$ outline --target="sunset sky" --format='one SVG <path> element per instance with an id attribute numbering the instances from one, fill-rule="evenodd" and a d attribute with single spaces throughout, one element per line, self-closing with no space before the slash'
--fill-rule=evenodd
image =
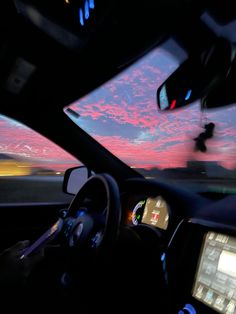
<path id="1" fill-rule="evenodd" d="M 81 115 L 75 122 L 121 159 L 131 166 L 144 168 L 157 167 L 162 169 L 172 167 L 185 167 L 187 160 L 195 160 L 216 161 L 228 169 L 236 168 L 236 106 L 229 106 L 217 111 L 208 111 L 203 115 L 197 102 L 184 109 L 168 112 L 159 112 L 156 103 L 156 89 L 178 66 L 180 62 L 168 52 L 168 44 L 164 47 L 155 49 L 136 64 L 86 97 L 73 103 L 70 107 Z M 44 161 L 49 164 L 55 163 L 69 165 L 75 161 L 70 155 L 61 152 L 59 148 L 20 124 L 0 116 L 0 153 L 17 154 L 23 157 Z M 204 122 L 212 122 L 216 123 L 214 139 L 208 140 L 208 153 L 194 152 L 194 138 L 203 131 L 201 127 Z M 179 59 L 184 58 L 179 51 Z"/>
<path id="2" fill-rule="evenodd" d="M 156 167 L 160 168 L 179 167 L 185 167 L 188 160 L 218 161 L 222 166 L 231 169 L 236 167 L 236 106 L 229 106 L 216 111 L 201 112 L 199 102 L 175 111 L 163 112 L 158 111 L 156 103 L 156 90 L 164 81 L 178 66 L 180 62 L 168 52 L 171 45 L 173 50 L 173 41 L 169 41 L 164 47 L 156 49 L 130 68 L 86 97 L 74 103 L 71 108 L 81 115 L 75 122 L 121 159 L 131 166 L 147 168 Z M 195 152 L 194 147 L 195 143 L 193 139 L 203 130 L 202 125 L 209 122 L 215 122 L 215 138 L 207 141 L 208 149 L 207 153 Z M 175 50 L 180 60 L 184 60 L 184 53 L 176 46 Z"/>
<path id="3" fill-rule="evenodd" d="M 74 165 L 76 161 L 72 156 L 65 152 L 59 147 L 48 140 L 34 131 L 23 125 L 13 120 L 7 118 L 3 116 L 0 116 L 0 153 L 6 154 L 14 158 L 19 159 L 23 161 L 27 161 L 32 162 L 32 165 L 36 167 L 38 166 L 51 169 L 59 170 L 59 171 Z"/>

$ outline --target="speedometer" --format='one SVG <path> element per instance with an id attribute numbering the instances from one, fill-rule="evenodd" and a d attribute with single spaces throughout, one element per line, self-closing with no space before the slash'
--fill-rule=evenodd
<path id="1" fill-rule="evenodd" d="M 168 228 L 169 218 L 169 207 L 165 200 L 160 196 L 156 196 L 158 197 L 148 197 L 147 199 L 139 201 L 135 206 L 132 211 L 130 217 L 129 215 L 130 222 L 134 225 L 142 224 L 146 224 L 154 226 L 160 229 L 165 230 Z"/>
<path id="2" fill-rule="evenodd" d="M 141 224 L 142 218 L 145 202 L 147 201 L 143 200 L 145 201 L 140 201 L 134 208 L 132 212 L 132 222 L 134 225 L 138 225 L 140 222 Z"/>

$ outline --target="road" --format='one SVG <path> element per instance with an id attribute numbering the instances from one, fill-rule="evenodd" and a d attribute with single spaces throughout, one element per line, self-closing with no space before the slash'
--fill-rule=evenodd
<path id="1" fill-rule="evenodd" d="M 73 197 L 62 192 L 62 188 L 63 176 L 56 175 L 52 176 L 47 176 L 41 175 L 43 176 L 0 177 L 0 203 L 23 203 L 46 202 L 53 203 L 62 202 L 69 203 Z M 172 180 L 160 180 L 161 181 L 166 182 L 189 190 L 193 192 L 215 192 L 236 194 L 236 180 Z"/>
<path id="2" fill-rule="evenodd" d="M 70 201 L 72 197 L 62 192 L 62 188 L 63 176 L 56 175 L 54 176 L 26 176 L 4 177 L 0 177 L 0 203 L 23 203 L 46 202 L 53 203 L 62 202 L 66 202 Z"/>

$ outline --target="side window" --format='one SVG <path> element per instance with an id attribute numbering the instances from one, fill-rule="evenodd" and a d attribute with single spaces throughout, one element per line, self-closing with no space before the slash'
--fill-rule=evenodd
<path id="1" fill-rule="evenodd" d="M 65 195 L 62 191 L 62 184 L 64 172 L 68 168 L 80 165 L 79 161 L 61 148 L 46 138 L 29 128 L 16 121 L 0 115 L 0 203 L 50 202 L 57 202 L 67 200 L 69 196 Z"/>

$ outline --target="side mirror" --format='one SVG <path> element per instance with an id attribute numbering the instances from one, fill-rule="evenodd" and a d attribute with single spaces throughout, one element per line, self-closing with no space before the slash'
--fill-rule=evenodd
<path id="1" fill-rule="evenodd" d="M 222 38 L 217 38 L 213 45 L 202 53 L 193 57 L 190 57 L 184 62 L 180 66 L 157 90 L 157 104 L 160 111 L 173 110 L 187 105 L 199 99 L 204 99 L 209 94 L 217 89 L 226 79 L 232 64 L 233 49 L 231 43 Z"/>
<path id="2" fill-rule="evenodd" d="M 67 169 L 64 175 L 63 188 L 63 192 L 74 195 L 78 193 L 78 192 L 85 183 L 89 177 L 93 175 L 94 173 L 84 166 L 79 166 L 81 167 L 78 167 Z"/>

